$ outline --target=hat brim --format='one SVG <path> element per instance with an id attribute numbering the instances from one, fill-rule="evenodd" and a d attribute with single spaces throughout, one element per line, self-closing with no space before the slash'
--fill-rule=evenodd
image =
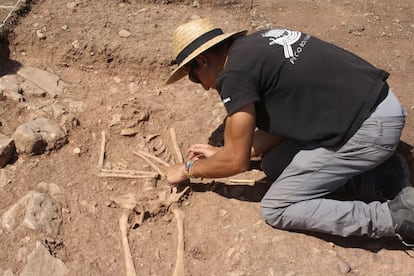
<path id="1" fill-rule="evenodd" d="M 205 51 L 223 41 L 230 38 L 236 38 L 243 35 L 247 33 L 247 30 L 243 30 L 243 31 L 227 33 L 217 36 L 202 45 L 194 51 L 179 64 L 177 68 L 173 71 L 165 83 L 167 85 L 175 82 L 179 80 L 188 74 L 188 72 L 182 67 L 184 66 L 194 58 Z"/>

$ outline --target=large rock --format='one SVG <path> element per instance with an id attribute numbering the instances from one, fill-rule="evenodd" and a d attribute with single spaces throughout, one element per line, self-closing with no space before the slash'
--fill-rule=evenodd
<path id="1" fill-rule="evenodd" d="M 32 121 L 23 124 L 18 127 L 13 135 L 13 139 L 18 153 L 39 154 L 45 151 L 49 151 L 61 147 L 67 143 L 67 136 L 66 132 L 62 129 L 58 123 L 49 119 L 43 118 L 39 118 Z"/>
<path id="2" fill-rule="evenodd" d="M 59 259 L 52 256 L 47 248 L 39 241 L 36 241 L 36 248 L 27 257 L 28 261 L 20 275 L 23 276 L 44 275 L 48 275 L 61 276 L 68 275 L 70 271 L 63 262 Z"/>
<path id="3" fill-rule="evenodd" d="M 62 94 L 66 85 L 58 76 L 54 74 L 47 71 L 32 67 L 27 66 L 19 69 L 18 74 L 27 80 L 28 80 L 35 84 L 40 88 L 47 92 L 47 93 L 53 97 L 56 97 Z"/>
<path id="4" fill-rule="evenodd" d="M 4 213 L 1 218 L 1 226 L 7 231 L 13 231 L 20 225 L 27 228 L 51 235 L 58 235 L 62 221 L 60 209 L 60 204 L 51 198 L 48 194 L 35 191 L 31 191 L 21 198 Z"/>
<path id="5" fill-rule="evenodd" d="M 10 138 L 0 133 L 0 168 L 4 167 L 8 162 L 11 158 L 15 150 L 15 148 L 14 141 Z"/>
<path id="6" fill-rule="evenodd" d="M 5 90 L 17 93 L 20 91 L 17 81 L 16 75 L 5 75 L 0 77 L 0 90 Z"/>

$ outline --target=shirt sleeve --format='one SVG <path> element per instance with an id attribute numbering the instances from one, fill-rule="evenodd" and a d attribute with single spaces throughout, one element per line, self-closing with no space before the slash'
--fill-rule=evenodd
<path id="1" fill-rule="evenodd" d="M 244 72 L 233 72 L 225 72 L 220 75 L 217 81 L 217 89 L 219 93 L 228 115 L 232 114 L 242 107 L 250 103 L 255 102 L 260 100 L 258 93 L 257 81 L 248 73 Z"/>

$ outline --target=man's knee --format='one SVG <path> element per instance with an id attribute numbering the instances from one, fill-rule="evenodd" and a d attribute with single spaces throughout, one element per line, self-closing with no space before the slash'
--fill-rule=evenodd
<path id="1" fill-rule="evenodd" d="M 261 215 L 266 222 L 267 223 L 272 226 L 277 228 L 281 228 L 281 225 L 282 215 L 285 209 L 285 208 L 269 205 L 269 202 L 265 200 L 264 201 L 262 200 L 260 207 Z"/>

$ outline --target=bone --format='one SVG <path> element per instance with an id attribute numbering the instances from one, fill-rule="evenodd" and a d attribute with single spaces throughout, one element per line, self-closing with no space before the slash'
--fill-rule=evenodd
<path id="1" fill-rule="evenodd" d="M 175 266 L 173 274 L 173 276 L 180 276 L 185 275 L 184 266 L 184 249 L 185 251 L 184 244 L 184 215 L 182 211 L 180 209 L 176 208 L 172 208 L 172 212 L 174 213 L 177 224 L 178 237 L 177 240 L 177 253 Z"/>
<path id="2" fill-rule="evenodd" d="M 255 182 L 255 180 L 249 179 L 229 179 L 229 182 L 234 183 L 241 183 L 254 184 Z"/>
<path id="3" fill-rule="evenodd" d="M 136 272 L 132 257 L 130 248 L 129 246 L 127 229 L 128 225 L 128 220 L 130 209 L 124 209 L 120 218 L 119 223 L 120 228 L 124 253 L 126 269 L 126 275 L 129 276 L 137 276 Z"/>
<path id="4" fill-rule="evenodd" d="M 135 175 L 142 175 L 155 176 L 159 175 L 157 173 L 148 171 L 127 170 L 117 169 L 101 169 L 101 172 L 106 173 L 122 174 Z"/>
<path id="5" fill-rule="evenodd" d="M 133 155 L 134 154 L 140 157 L 145 160 L 148 164 L 162 176 L 164 175 L 164 173 L 155 163 L 150 160 L 151 159 L 146 156 L 150 154 L 143 154 L 142 151 L 133 151 Z M 152 159 L 154 159 L 157 157 L 153 156 Z"/>
<path id="6" fill-rule="evenodd" d="M 100 152 L 98 164 L 98 168 L 100 171 L 103 167 L 104 160 L 105 156 L 106 138 L 106 136 L 105 131 L 102 131 L 101 136 L 102 134 L 102 138 Z"/>
<path id="7" fill-rule="evenodd" d="M 111 199 L 112 200 L 120 205 L 123 209 L 123 211 L 119 221 L 119 225 L 120 227 L 123 247 L 124 253 L 127 276 L 136 276 L 136 273 L 129 245 L 128 238 L 128 217 L 132 210 L 136 206 L 137 202 L 136 197 L 134 193 L 128 193 L 123 195 L 118 196 Z"/>
<path id="8" fill-rule="evenodd" d="M 122 173 L 122 171 L 116 172 L 104 172 L 102 171 L 98 173 L 98 177 L 107 178 L 129 178 L 134 179 L 151 178 L 155 178 L 159 176 L 159 174 L 157 173 L 145 172 L 141 172 L 137 171 L 137 174 Z"/>
<path id="9" fill-rule="evenodd" d="M 189 190 L 191 188 L 188 186 L 184 188 L 184 190 L 179 193 L 177 192 L 177 188 L 173 188 L 173 190 L 171 194 L 163 201 L 164 205 L 168 208 L 175 203 L 178 203 Z"/>
<path id="10" fill-rule="evenodd" d="M 174 148 L 175 152 L 176 152 L 177 160 L 178 163 L 183 163 L 183 156 L 180 149 L 178 144 L 177 141 L 175 129 L 172 126 L 170 129 L 170 133 Z"/>
<path id="11" fill-rule="evenodd" d="M 152 160 L 157 162 L 167 167 L 171 166 L 170 165 L 170 164 L 161 159 L 156 156 L 144 151 L 140 150 L 136 151 L 134 151 L 134 154 L 138 155 L 139 154 L 150 159 L 152 159 Z"/>
<path id="12" fill-rule="evenodd" d="M 246 179 L 229 179 L 229 182 L 234 183 L 242 183 L 249 184 L 262 183 L 266 183 L 266 181 L 262 180 Z"/>

